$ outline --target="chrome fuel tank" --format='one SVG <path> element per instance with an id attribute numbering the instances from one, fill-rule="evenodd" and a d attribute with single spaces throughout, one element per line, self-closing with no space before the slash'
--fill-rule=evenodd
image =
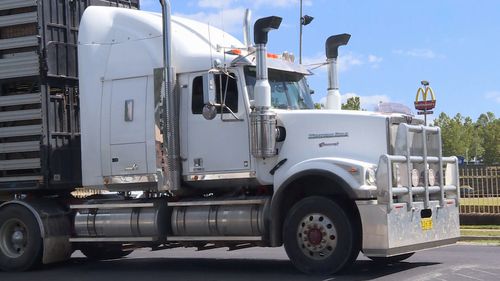
<path id="1" fill-rule="evenodd" d="M 151 207 L 138 207 L 112 208 L 88 209 L 78 210 L 75 216 L 75 233 L 77 237 L 158 237 L 166 235 L 166 230 L 167 210 L 166 203 Z"/>

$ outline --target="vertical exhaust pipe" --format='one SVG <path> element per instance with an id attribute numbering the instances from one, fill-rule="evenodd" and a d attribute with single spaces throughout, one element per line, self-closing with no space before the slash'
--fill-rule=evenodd
<path id="1" fill-rule="evenodd" d="M 326 109 L 341 110 L 341 98 L 339 90 L 338 75 L 338 67 L 337 63 L 338 53 L 338 49 L 340 46 L 347 45 L 347 44 L 351 36 L 352 35 L 344 33 L 342 34 L 331 36 L 327 39 L 325 44 L 328 69 L 328 90 L 326 104 Z"/>
<path id="2" fill-rule="evenodd" d="M 275 147 L 276 139 L 276 113 L 271 110 L 271 88 L 268 80 L 267 59 L 267 49 L 266 45 L 268 41 L 268 32 L 279 28 L 282 18 L 274 16 L 258 19 L 254 25 L 254 39 L 256 50 L 256 78 L 257 80 L 254 87 L 255 108 L 250 115 L 251 123 L 252 155 L 257 158 L 264 158 L 271 157 L 276 155 Z"/>
<path id="3" fill-rule="evenodd" d="M 250 29 L 251 11 L 248 9 L 246 9 L 243 23 L 243 30 L 244 44 L 247 48 L 252 46 L 250 45 L 252 45 L 250 37 Z"/>
<path id="4" fill-rule="evenodd" d="M 255 95 L 255 106 L 259 109 L 269 109 L 271 106 L 271 94 L 270 85 L 268 81 L 267 58 L 267 49 L 266 45 L 268 41 L 268 32 L 279 28 L 282 18 L 274 16 L 263 18 L 256 21 L 254 25 L 254 40 L 256 47 L 256 57 L 257 61 L 256 63 L 257 69 L 256 77 L 257 81 L 254 89 Z"/>
<path id="5" fill-rule="evenodd" d="M 179 126 L 175 94 L 174 91 L 175 81 L 171 53 L 172 46 L 171 37 L 171 6 L 169 0 L 160 0 L 162 7 L 163 31 L 163 37 L 164 41 L 163 48 L 164 80 L 165 94 L 163 97 L 163 114 L 162 118 L 164 119 L 162 131 L 163 133 L 163 145 L 166 146 L 167 156 L 167 173 L 166 177 L 167 181 L 167 190 L 178 190 L 180 187 L 180 156 L 179 133 Z"/>

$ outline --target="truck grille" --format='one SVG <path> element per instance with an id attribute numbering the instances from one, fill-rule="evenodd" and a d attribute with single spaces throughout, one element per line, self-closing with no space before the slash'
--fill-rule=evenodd
<path id="1" fill-rule="evenodd" d="M 424 208 L 430 207 L 430 201 L 438 200 L 443 208 L 451 199 L 454 204 L 458 204 L 459 187 L 458 178 L 458 161 L 456 157 L 442 157 L 440 128 L 436 127 L 431 127 L 420 125 L 410 125 L 402 123 L 398 125 L 396 133 L 393 137 L 392 153 L 381 156 L 377 171 L 377 198 L 380 203 L 387 204 L 390 212 L 394 203 L 407 203 L 410 211 L 414 202 L 424 202 Z"/>

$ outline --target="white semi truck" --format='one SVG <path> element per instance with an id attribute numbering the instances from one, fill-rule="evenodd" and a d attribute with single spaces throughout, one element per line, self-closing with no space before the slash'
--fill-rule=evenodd
<path id="1" fill-rule="evenodd" d="M 372 259 L 390 261 L 404 260 L 419 250 L 455 243 L 459 235 L 458 208 L 458 165 L 455 157 L 442 157 L 440 128 L 427 126 L 407 114 L 340 110 L 336 66 L 339 46 L 347 44 L 350 36 L 345 34 L 330 37 L 326 42 L 326 60 L 329 66 L 328 110 L 315 110 L 306 78 L 311 74 L 304 66 L 294 63 L 290 54 L 276 55 L 267 53 L 268 32 L 280 28 L 280 17 L 263 18 L 255 21 L 252 45 L 246 17 L 244 44 L 229 34 L 206 24 L 170 15 L 169 1 L 162 1 L 163 15 L 134 9 L 99 7 L 87 7 L 80 24 L 77 44 L 78 78 L 68 92 L 48 91 L 40 112 L 49 111 L 52 100 L 65 100 L 63 108 L 80 108 L 71 118 L 73 141 L 49 147 L 48 153 L 40 153 L 42 171 L 34 186 L 30 184 L 35 176 L 20 172 L 4 173 L 0 179 L 0 269 L 5 270 L 27 270 L 37 265 L 67 260 L 76 248 L 92 259 L 108 259 L 124 257 L 134 249 L 143 247 L 158 250 L 180 247 L 195 247 L 199 250 L 227 247 L 232 250 L 250 247 L 284 247 L 292 263 L 305 273 L 331 274 L 346 268 L 354 262 L 360 251 Z M 4 137 L 10 132 L 24 132 L 32 123 L 6 123 L 6 114 L 0 111 L 0 142 L 1 155 L 28 145 L 20 136 Z M 28 171 L 29 154 L 19 153 L 17 158 L 0 160 L 0 168 Z M 79 161 L 81 154 L 81 184 L 64 179 L 80 171 L 65 173 L 54 170 Z M 51 159 L 76 142 L 76 153 L 58 165 L 42 163 L 60 163 Z M 69 193 L 78 187 L 108 192 L 76 199 Z M 5 89 L 0 100 L 12 106 L 27 95 L 6 94 Z M 130 195 L 138 190 L 143 195 L 136 197 Z M 55 129 L 50 131 L 49 138 L 56 136 Z M 14 108 L 16 112 L 33 109 Z"/>

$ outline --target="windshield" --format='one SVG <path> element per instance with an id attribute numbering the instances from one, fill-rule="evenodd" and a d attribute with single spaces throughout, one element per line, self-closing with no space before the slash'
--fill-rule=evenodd
<path id="1" fill-rule="evenodd" d="M 271 69 L 268 69 L 269 82 L 271 87 L 271 100 L 273 108 L 284 109 L 313 109 L 314 105 L 312 100 L 307 82 L 304 75 L 302 74 Z M 256 82 L 256 67 L 252 66 L 247 66 L 245 69 L 246 86 L 250 101 L 254 99 L 254 86 Z"/>

